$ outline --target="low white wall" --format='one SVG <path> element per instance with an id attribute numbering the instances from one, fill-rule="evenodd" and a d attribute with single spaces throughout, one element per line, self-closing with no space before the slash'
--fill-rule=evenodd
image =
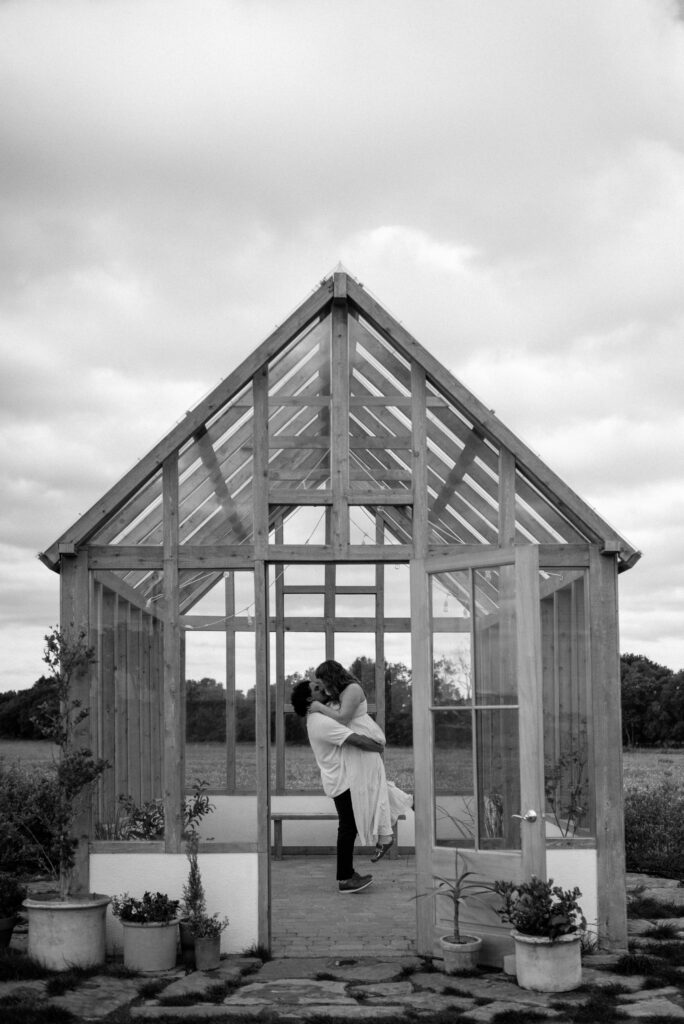
<path id="1" fill-rule="evenodd" d="M 575 849 L 569 847 L 556 849 L 552 848 L 546 850 L 547 866 L 547 878 L 552 878 L 555 885 L 559 885 L 564 889 L 573 889 L 576 885 L 581 891 L 582 895 L 579 901 L 587 921 L 588 930 L 598 933 L 598 892 L 597 869 L 597 852 L 593 849 Z"/>
<path id="2" fill-rule="evenodd" d="M 213 853 L 199 855 L 199 864 L 207 900 L 207 912 L 229 917 L 231 923 L 221 936 L 221 951 L 225 953 L 240 953 L 258 941 L 258 926 L 257 905 L 258 883 L 257 855 L 253 853 Z M 92 891 L 114 896 L 126 892 L 134 896 L 142 896 L 145 890 L 166 892 L 171 898 L 181 899 L 183 885 L 188 877 L 188 861 L 185 854 L 90 853 L 90 887 Z M 122 948 L 122 924 L 107 908 L 107 953 L 119 953 Z"/>

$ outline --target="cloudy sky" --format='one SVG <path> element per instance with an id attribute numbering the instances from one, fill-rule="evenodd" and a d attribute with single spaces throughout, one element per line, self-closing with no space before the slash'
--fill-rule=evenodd
<path id="1" fill-rule="evenodd" d="M 57 621 L 58 581 L 36 558 L 215 384 L 230 372 L 340 261 L 446 366 L 644 555 L 621 579 L 621 647 L 677 669 L 684 665 L 684 20 L 675 0 L 453 0 L 163 0 L 5 0 L 0 3 L 0 642 L 0 689 L 29 687 L 41 672 L 42 634 Z"/>

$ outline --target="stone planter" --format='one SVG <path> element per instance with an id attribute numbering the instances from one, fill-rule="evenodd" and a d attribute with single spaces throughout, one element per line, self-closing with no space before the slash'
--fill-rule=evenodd
<path id="1" fill-rule="evenodd" d="M 166 971 L 174 968 L 176 964 L 179 934 L 178 929 L 178 919 L 168 923 L 151 922 L 143 924 L 129 921 L 122 921 L 123 933 L 124 966 L 141 973 Z"/>
<path id="2" fill-rule="evenodd" d="M 194 940 L 195 945 L 194 950 L 196 970 L 209 971 L 217 969 L 220 964 L 220 936 L 212 937 L 196 937 Z"/>
<path id="3" fill-rule="evenodd" d="M 45 894 L 39 897 L 30 897 L 22 902 L 28 916 L 28 955 L 50 970 L 63 971 L 75 967 L 87 968 L 105 963 L 105 912 L 111 897 L 99 894 L 72 895 L 66 899 L 61 899 L 58 894 Z"/>
<path id="4" fill-rule="evenodd" d="M 18 919 L 16 915 L 9 917 L 0 917 L 0 947 L 8 947 L 10 943 L 13 931 Z"/>
<path id="5" fill-rule="evenodd" d="M 560 936 L 553 941 L 545 937 L 531 936 L 514 931 L 511 933 L 515 942 L 516 972 L 518 985 L 523 988 L 541 992 L 565 992 L 578 988 L 581 984 L 581 951 L 580 936 L 576 933 Z"/>
<path id="6" fill-rule="evenodd" d="M 464 935 L 461 943 L 452 942 L 450 936 L 443 936 L 439 939 L 444 961 L 444 972 L 448 974 L 457 974 L 472 971 L 476 969 L 482 944 L 482 939 L 477 937 Z"/>

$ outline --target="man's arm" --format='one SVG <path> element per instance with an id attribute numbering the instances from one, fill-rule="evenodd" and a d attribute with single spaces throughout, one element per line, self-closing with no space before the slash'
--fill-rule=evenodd
<path id="1" fill-rule="evenodd" d="M 351 733 L 344 741 L 342 746 L 349 744 L 368 752 L 382 753 L 384 750 L 384 745 L 368 737 L 354 733 Z"/>

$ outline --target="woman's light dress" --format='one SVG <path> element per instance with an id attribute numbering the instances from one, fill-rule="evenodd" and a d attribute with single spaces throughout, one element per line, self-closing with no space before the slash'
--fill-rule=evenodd
<path id="1" fill-rule="evenodd" d="M 387 782 L 383 760 L 379 754 L 370 754 L 346 743 L 342 748 L 342 754 L 350 784 L 351 799 L 360 843 L 367 846 L 376 844 L 379 836 L 389 837 L 399 815 L 412 809 L 412 797 L 401 790 L 392 782 Z M 347 726 L 354 732 L 385 744 L 386 740 L 382 730 L 368 713 L 367 701 L 363 698 Z"/>

